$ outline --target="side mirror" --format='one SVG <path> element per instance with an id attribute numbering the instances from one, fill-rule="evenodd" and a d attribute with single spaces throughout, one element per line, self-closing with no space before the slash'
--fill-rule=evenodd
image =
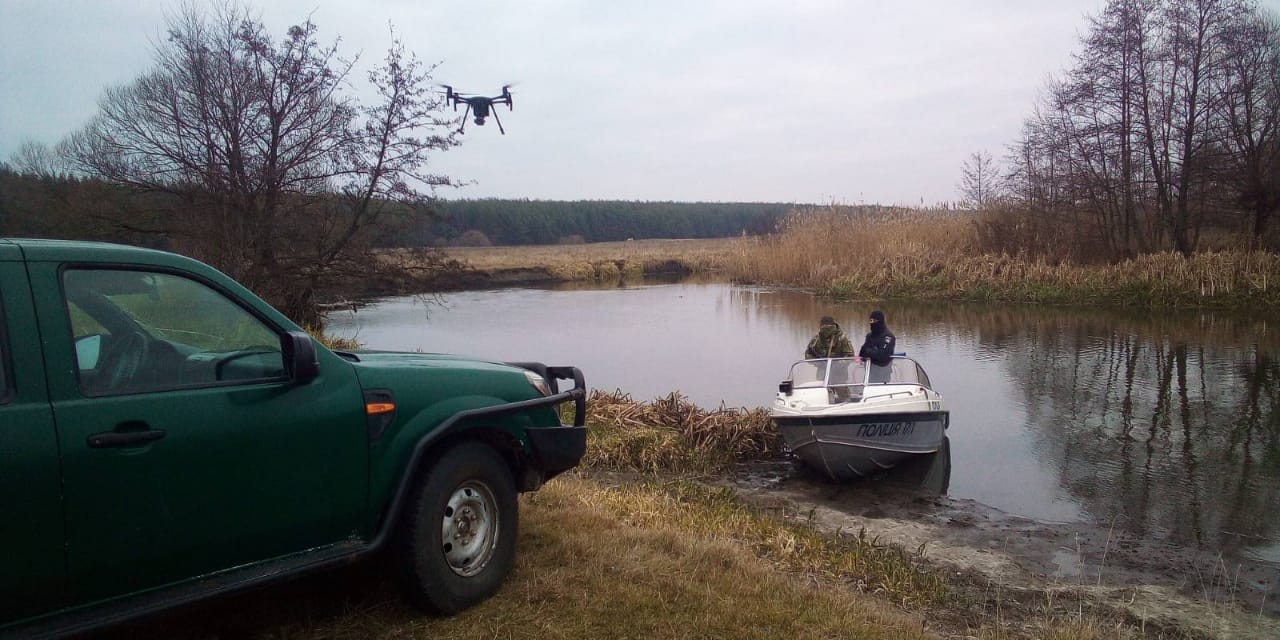
<path id="1" fill-rule="evenodd" d="M 316 378 L 319 374 L 319 366 L 317 350 L 311 336 L 304 332 L 288 332 L 283 341 L 283 350 L 290 377 L 296 384 L 307 384 Z"/>

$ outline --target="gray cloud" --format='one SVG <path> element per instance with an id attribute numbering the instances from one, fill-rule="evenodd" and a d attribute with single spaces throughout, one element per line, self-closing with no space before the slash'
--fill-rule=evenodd
<path id="1" fill-rule="evenodd" d="M 374 63 L 389 44 L 389 23 L 422 60 L 443 62 L 435 78 L 471 92 L 496 92 L 504 82 L 517 81 L 515 111 L 500 113 L 509 135 L 499 136 L 496 126 L 468 127 L 463 146 L 436 157 L 434 169 L 477 184 L 443 194 L 451 197 L 612 198 L 656 200 L 751 200 L 925 203 L 954 199 L 960 164 L 968 153 L 983 148 L 998 156 L 1017 133 L 1045 79 L 1068 65 L 1086 14 L 1100 9 L 1103 0 L 1044 2 L 1001 0 L 928 1 L 906 7 L 874 1 L 669 1 L 631 2 L 478 0 L 451 2 L 275 0 L 254 7 L 277 33 L 311 15 L 325 38 L 342 37 L 342 51 Z M 176 4 L 74 0 L 3 0 L 0 14 L 0 158 L 9 157 L 25 139 L 52 144 L 90 119 L 103 88 L 127 82 L 148 69 L 150 48 Z"/>

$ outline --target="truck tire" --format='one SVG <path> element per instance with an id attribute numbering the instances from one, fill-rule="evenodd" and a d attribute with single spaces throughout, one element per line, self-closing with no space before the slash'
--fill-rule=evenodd
<path id="1" fill-rule="evenodd" d="M 436 614 L 452 615 L 486 599 L 496 592 L 509 572 L 513 562 L 518 524 L 517 494 L 511 472 L 503 458 L 491 448 L 479 442 L 464 442 L 444 452 L 419 474 L 401 530 L 394 560 L 398 565 L 405 597 L 415 606 Z"/>

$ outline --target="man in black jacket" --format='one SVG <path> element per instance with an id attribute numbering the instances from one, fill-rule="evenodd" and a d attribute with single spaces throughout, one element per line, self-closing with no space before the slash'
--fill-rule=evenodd
<path id="1" fill-rule="evenodd" d="M 859 357 L 870 359 L 872 367 L 870 382 L 888 382 L 890 374 L 889 366 L 896 349 L 896 338 L 886 325 L 885 316 L 882 310 L 876 309 L 871 312 L 869 317 L 870 329 L 859 352 Z"/>

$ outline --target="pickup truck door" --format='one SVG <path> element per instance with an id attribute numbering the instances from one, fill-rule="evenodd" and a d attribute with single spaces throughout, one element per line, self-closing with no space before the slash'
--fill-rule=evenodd
<path id="1" fill-rule="evenodd" d="M 352 367 L 322 348 L 320 376 L 306 385 L 292 382 L 286 373 L 280 341 L 286 328 L 218 281 L 179 271 L 133 266 L 98 267 L 44 263 L 30 267 L 51 370 L 50 386 L 64 463 L 69 591 L 73 604 L 156 586 L 346 541 L 360 535 L 366 506 L 367 441 L 363 399 Z"/>
<path id="2" fill-rule="evenodd" d="M 0 548 L 5 549 L 0 554 L 0 621 L 21 618 L 39 611 L 55 608 L 62 601 L 66 570 L 63 548 L 64 534 L 61 510 L 58 445 L 46 385 L 39 339 L 24 267 L 16 247 L 0 243 Z"/>

